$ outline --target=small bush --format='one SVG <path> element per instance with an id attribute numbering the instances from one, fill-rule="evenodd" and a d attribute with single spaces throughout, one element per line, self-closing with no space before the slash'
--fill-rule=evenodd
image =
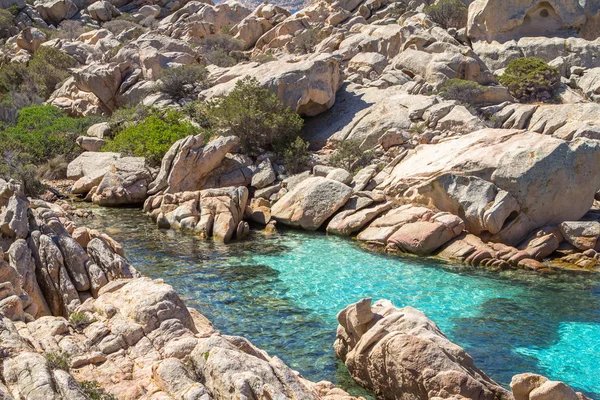
<path id="1" fill-rule="evenodd" d="M 455 100 L 465 104 L 473 104 L 477 98 L 485 92 L 485 88 L 482 86 L 475 82 L 458 79 L 450 79 L 445 82 L 439 91 L 439 95 L 446 100 Z"/>
<path id="2" fill-rule="evenodd" d="M 6 38 L 11 37 L 15 27 L 14 20 L 14 16 L 9 10 L 5 9 L 0 9 L 0 38 Z"/>
<path id="3" fill-rule="evenodd" d="M 430 17 L 432 21 L 436 23 L 445 29 L 452 28 L 456 28 L 458 29 L 466 27 L 468 15 L 468 10 L 461 0 L 438 0 L 435 4 L 425 7 L 424 12 Z"/>
<path id="4" fill-rule="evenodd" d="M 248 155 L 256 156 L 266 151 L 274 151 L 281 154 L 289 144 L 294 141 L 303 125 L 303 120 L 291 109 L 280 102 L 276 95 L 261 86 L 255 78 L 246 77 L 237 82 L 234 89 L 226 96 L 211 102 L 207 104 L 207 115 L 212 127 L 226 134 L 237 135 L 240 139 L 241 150 Z"/>
<path id="5" fill-rule="evenodd" d="M 67 353 L 61 352 L 52 352 L 44 354 L 47 362 L 48 362 L 48 365 L 51 370 L 61 370 L 69 372 L 70 368 L 69 367 L 69 357 Z"/>
<path id="6" fill-rule="evenodd" d="M 94 400 L 118 400 L 115 396 L 109 393 L 103 388 L 100 385 L 97 381 L 82 381 L 78 383 L 82 389 L 84 393 L 89 399 Z"/>
<path id="7" fill-rule="evenodd" d="M 514 97 L 523 102 L 539 100 L 544 101 L 550 100 L 553 96 L 555 90 L 560 82 L 560 72 L 555 68 L 549 65 L 541 59 L 537 58 L 519 58 L 510 62 L 504 73 L 499 79 L 500 83 L 508 88 L 510 92 Z"/>
<path id="8" fill-rule="evenodd" d="M 241 55 L 241 51 L 243 48 L 243 42 L 232 37 L 233 36 L 222 34 L 216 34 L 205 37 L 200 44 L 201 50 L 205 57 L 207 63 L 216 65 L 220 67 L 230 67 L 242 61 L 245 58 Z"/>
<path id="9" fill-rule="evenodd" d="M 60 39 L 75 40 L 81 35 L 91 30 L 82 23 L 78 21 L 72 20 L 63 20 L 60 24 L 57 30 L 52 33 L 52 39 L 58 38 Z"/>
<path id="10" fill-rule="evenodd" d="M 313 53 L 316 47 L 324 38 L 324 36 L 320 30 L 312 27 L 307 29 L 298 35 L 293 39 L 294 52 L 300 54 L 304 54 Z"/>
<path id="11" fill-rule="evenodd" d="M 70 315 L 69 320 L 71 324 L 75 329 L 79 329 L 84 327 L 90 324 L 92 322 L 91 321 L 87 315 L 87 314 L 79 312 L 75 312 Z"/>
<path id="12" fill-rule="evenodd" d="M 114 19 L 110 21 L 105 22 L 101 27 L 108 30 L 116 36 L 127 30 L 134 28 L 139 29 L 140 33 L 138 36 L 145 32 L 144 28 L 134 20 L 132 20 L 117 18 L 119 19 Z"/>
<path id="13" fill-rule="evenodd" d="M 309 159 L 309 152 L 308 154 L 309 143 L 304 141 L 301 137 L 297 137 L 285 150 L 283 154 L 284 164 L 288 172 L 293 174 L 301 171 L 304 166 L 308 163 Z"/>
<path id="14" fill-rule="evenodd" d="M 271 50 L 267 50 L 266 52 L 258 54 L 252 56 L 252 61 L 259 62 L 257 63 L 263 64 L 268 62 L 275 61 L 276 59 L 273 54 Z"/>
<path id="15" fill-rule="evenodd" d="M 205 67 L 201 65 L 187 65 L 182 67 L 165 69 L 161 76 L 162 86 L 161 84 L 160 90 L 176 100 L 180 100 L 186 98 L 193 98 L 202 89 L 206 87 L 208 82 L 208 73 Z"/>
<path id="16" fill-rule="evenodd" d="M 128 126 L 116 134 L 114 139 L 110 141 L 103 147 L 102 151 L 110 151 L 119 152 L 126 155 L 131 156 L 145 157 L 149 165 L 156 166 L 160 165 L 163 156 L 176 141 L 185 137 L 198 134 L 200 130 L 187 121 L 183 120 L 183 114 L 172 110 L 161 113 L 156 111 L 137 124 Z"/>
<path id="17" fill-rule="evenodd" d="M 374 157 L 372 151 L 367 151 L 361 150 L 359 141 L 357 140 L 348 139 L 338 144 L 337 148 L 334 154 L 330 157 L 329 161 L 331 165 L 338 168 L 342 168 L 348 171 L 352 172 L 369 164 Z"/>
<path id="18" fill-rule="evenodd" d="M 39 94 L 45 99 L 49 98 L 58 85 L 70 76 L 68 69 L 77 66 L 76 60 L 65 53 L 55 48 L 47 46 L 43 46 L 37 50 L 28 65 L 28 69 L 37 87 Z"/>

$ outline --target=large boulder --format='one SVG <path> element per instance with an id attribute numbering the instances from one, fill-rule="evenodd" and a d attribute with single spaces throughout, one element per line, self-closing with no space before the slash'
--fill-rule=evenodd
<path id="1" fill-rule="evenodd" d="M 114 5 L 107 1 L 103 0 L 104 1 L 98 1 L 90 5 L 87 9 L 87 11 L 91 18 L 99 22 L 104 22 L 109 21 L 121 14 L 117 8 Z"/>
<path id="2" fill-rule="evenodd" d="M 469 7 L 468 35 L 471 39 L 502 42 L 513 39 L 530 36 L 551 36 L 564 37 L 565 35 L 576 36 L 578 32 L 586 39 L 593 40 L 597 38 L 599 33 L 597 25 L 598 14 L 600 10 L 596 1 L 582 0 L 475 0 Z"/>
<path id="3" fill-rule="evenodd" d="M 316 230 L 331 216 L 346 203 L 352 194 L 352 189 L 348 186 L 340 182 L 326 178 L 320 177 L 314 177 L 305 180 L 296 186 L 273 205 L 271 212 L 273 218 L 287 225 L 296 226 L 309 230 Z"/>
<path id="4" fill-rule="evenodd" d="M 225 95 L 233 89 L 237 81 L 247 76 L 256 78 L 260 83 L 278 96 L 279 100 L 303 116 L 315 116 L 331 108 L 335 102 L 336 93 L 342 83 L 338 59 L 329 54 L 320 54 L 301 60 L 295 59 L 281 60 L 260 64 L 256 63 L 240 64 L 228 69 L 223 69 L 215 72 L 210 78 L 214 81 L 215 85 L 202 93 L 208 98 Z"/>
<path id="5" fill-rule="evenodd" d="M 93 203 L 103 206 L 113 206 L 133 204 L 141 204 L 146 200 L 148 188 L 153 179 L 153 174 L 147 166 L 143 157 L 124 157 L 115 162 L 104 176 L 92 195 L 91 199 Z"/>
<path id="6" fill-rule="evenodd" d="M 423 313 L 411 307 L 399 309 L 393 306 L 389 301 L 381 300 L 371 306 L 371 299 L 364 299 L 347 307 L 338 314 L 337 338 L 334 345 L 337 356 L 345 363 L 352 377 L 360 384 L 385 399 L 393 400 L 409 398 L 414 399 L 451 399 L 466 398 L 474 400 L 512 400 L 512 395 L 475 366 L 473 359 L 465 350 L 448 340 L 433 321 L 429 320 Z"/>
<path id="7" fill-rule="evenodd" d="M 168 193 L 175 193 L 187 191 L 196 191 L 202 189 L 210 172 L 220 166 L 226 155 L 236 147 L 239 142 L 238 138 L 234 136 L 216 138 L 204 145 L 204 135 L 200 134 L 196 136 L 189 136 L 176 142 L 163 157 L 160 170 L 156 178 L 149 186 L 148 194 L 155 194 L 162 190 Z"/>
<path id="8" fill-rule="evenodd" d="M 72 189 L 73 194 L 84 194 L 90 191 L 93 187 L 98 185 L 114 163 L 121 158 L 120 154 L 108 152 L 85 152 L 81 154 L 67 166 L 67 179 L 76 180 Z"/>
<path id="9" fill-rule="evenodd" d="M 57 25 L 64 20 L 72 18 L 78 11 L 77 6 L 70 0 L 35 0 L 34 7 L 44 21 L 50 24 Z"/>
<path id="10" fill-rule="evenodd" d="M 387 178 L 379 186 L 387 195 L 433 205 L 443 211 L 455 213 L 467 221 L 467 228 L 479 233 L 485 231 L 492 233 L 491 240 L 511 245 L 517 245 L 536 229 L 549 225 L 555 225 L 565 221 L 578 221 L 590 209 L 600 185 L 600 172 L 593 166 L 600 161 L 600 141 L 579 138 L 569 142 L 548 136 L 526 131 L 485 129 L 474 133 L 435 144 L 419 146 L 413 153 L 395 166 Z M 478 196 L 471 195 L 476 190 L 482 190 Z M 474 177 L 479 179 L 465 179 L 461 177 Z"/>
<path id="11" fill-rule="evenodd" d="M 545 377 L 540 375 L 528 373 L 515 375 L 512 379 L 510 384 L 515 400 L 589 400 L 589 398 L 581 393 L 575 391 L 570 387 L 562 382 L 556 381 L 552 381 Z"/>

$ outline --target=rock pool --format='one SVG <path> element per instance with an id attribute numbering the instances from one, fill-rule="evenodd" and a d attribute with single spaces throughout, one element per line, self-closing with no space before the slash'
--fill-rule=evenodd
<path id="1" fill-rule="evenodd" d="M 356 391 L 343 366 L 336 362 L 332 348 L 337 324 L 336 313 L 347 305 L 364 297 L 391 299 L 397 306 L 411 305 L 421 310 L 437 323 L 449 338 L 463 347 L 472 355 L 478 367 L 506 387 L 515 373 L 533 372 L 564 381 L 594 398 L 600 398 L 600 275 L 562 274 L 545 276 L 517 271 L 494 273 L 422 258 L 385 255 L 364 250 L 354 241 L 318 233 L 310 233 L 287 230 L 278 235 L 269 237 L 256 232 L 246 241 L 226 245 L 198 239 L 191 234 L 157 229 L 139 209 L 107 209 L 93 208 L 96 218 L 82 223 L 88 226 L 102 228 L 123 244 L 128 258 L 144 275 L 162 279 L 174 286 L 187 303 L 207 316 L 221 332 L 243 336 L 273 355 L 277 355 L 312 381 L 331 380 L 352 391 Z"/>

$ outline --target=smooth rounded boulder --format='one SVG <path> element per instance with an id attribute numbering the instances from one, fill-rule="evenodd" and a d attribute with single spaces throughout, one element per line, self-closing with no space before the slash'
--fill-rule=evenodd
<path id="1" fill-rule="evenodd" d="M 352 189 L 348 186 L 340 182 L 331 179 L 320 177 L 315 177 L 304 180 L 300 183 L 273 205 L 271 212 L 273 218 L 284 224 L 292 226 L 301 227 L 307 230 L 316 230 L 330 217 L 346 203 L 352 194 Z"/>

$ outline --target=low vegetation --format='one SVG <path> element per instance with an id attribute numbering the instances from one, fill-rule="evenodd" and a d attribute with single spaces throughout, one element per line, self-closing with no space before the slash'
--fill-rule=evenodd
<path id="1" fill-rule="evenodd" d="M 305 142 L 301 137 L 297 137 L 284 151 L 283 156 L 284 164 L 288 173 L 292 173 L 292 174 L 300 172 L 307 164 L 309 161 L 309 155 L 308 151 L 309 147 L 309 142 Z"/>
<path id="2" fill-rule="evenodd" d="M 151 110 L 149 115 L 134 124 L 124 123 L 120 131 L 116 133 L 114 138 L 105 145 L 102 150 L 118 152 L 128 156 L 145 157 L 148 164 L 154 166 L 159 166 L 163 156 L 176 141 L 190 135 L 195 135 L 201 132 L 201 130 L 185 119 L 183 113 L 171 110 L 165 111 Z"/>
<path id="3" fill-rule="evenodd" d="M 290 144 L 294 143 L 303 125 L 303 119 L 291 109 L 283 104 L 276 96 L 267 89 L 262 87 L 256 79 L 247 77 L 237 82 L 234 89 L 226 96 L 209 102 L 206 112 L 211 126 L 217 133 L 224 133 L 240 137 L 241 152 L 253 156 L 257 156 L 266 151 L 274 151 L 282 156 Z"/>
<path id="4" fill-rule="evenodd" d="M 344 169 L 351 172 L 357 171 L 359 169 L 370 164 L 374 157 L 373 152 L 368 150 L 366 151 L 361 149 L 359 140 L 348 139 L 338 143 L 336 150 L 329 160 L 330 164 L 335 167 Z"/>
<path id="5" fill-rule="evenodd" d="M 91 322 L 90 318 L 85 313 L 79 312 L 74 312 L 76 313 L 72 313 L 69 317 L 69 321 L 72 326 L 77 330 L 79 330 L 84 327 L 90 324 Z"/>
<path id="6" fill-rule="evenodd" d="M 468 10 L 461 0 L 439 0 L 432 5 L 425 7 L 424 12 L 430 17 L 432 21 L 436 23 L 445 29 L 452 28 L 460 29 L 467 26 Z"/>
<path id="7" fill-rule="evenodd" d="M 116 396 L 109 393 L 102 387 L 100 385 L 97 381 L 80 381 L 79 384 L 84 393 L 89 399 L 94 400 L 117 400 Z"/>
<path id="8" fill-rule="evenodd" d="M 69 117 L 63 112 L 55 107 L 47 105 L 35 105 L 23 108 L 19 111 L 16 123 L 5 125 L 4 129 L 0 130 L 0 175 L 4 178 L 14 178 L 24 182 L 26 192 L 31 195 L 38 194 L 43 188 L 37 179 L 39 170 L 47 163 L 61 157 L 66 160 L 72 160 L 79 151 L 75 145 L 75 138 L 85 133 L 89 126 L 99 120 L 93 117 L 77 119 Z"/>
<path id="9" fill-rule="evenodd" d="M 306 54 L 315 52 L 316 47 L 325 37 L 324 33 L 319 29 L 312 27 L 305 30 L 298 35 L 293 39 L 294 52 L 298 54 Z"/>
<path id="10" fill-rule="evenodd" d="M 555 68 L 546 63 L 544 60 L 537 58 L 519 58 L 510 62 L 504 73 L 499 79 L 500 83 L 508 88 L 511 94 L 517 99 L 522 102 L 539 101 L 548 101 L 552 99 L 560 83 L 560 72 Z"/>
<path id="11" fill-rule="evenodd" d="M 485 88 L 476 82 L 469 81 L 458 79 L 448 79 L 442 86 L 439 91 L 439 95 L 446 100 L 455 100 L 464 104 L 471 105 L 475 103 L 475 100 L 485 92 Z"/>
<path id="12" fill-rule="evenodd" d="M 204 54 L 205 60 L 208 64 L 213 64 L 222 67 L 231 67 L 246 59 L 246 56 L 242 53 L 243 47 L 243 42 L 227 34 L 216 34 L 205 37 L 201 42 L 200 46 L 202 54 Z"/>
<path id="13" fill-rule="evenodd" d="M 69 364 L 69 357 L 67 353 L 59 351 L 60 352 L 51 352 L 45 353 L 45 357 L 48 364 L 48 367 L 52 370 L 61 370 L 69 372 L 70 369 Z"/>
<path id="14" fill-rule="evenodd" d="M 195 64 L 174 68 L 165 69 L 161 76 L 162 83 L 160 87 L 161 91 L 167 94 L 177 101 L 185 98 L 191 98 L 197 96 L 198 92 L 206 87 L 208 82 L 208 72 L 204 66 Z"/>

